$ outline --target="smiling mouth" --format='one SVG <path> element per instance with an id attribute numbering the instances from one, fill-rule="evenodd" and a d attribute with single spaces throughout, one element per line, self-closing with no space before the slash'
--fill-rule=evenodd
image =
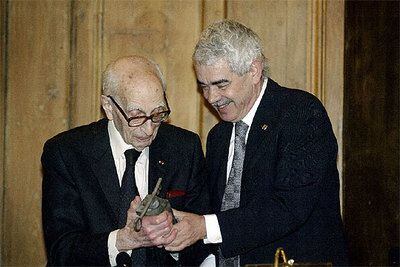
<path id="1" fill-rule="evenodd" d="M 230 104 L 232 102 L 226 102 L 228 103 L 224 103 L 219 105 L 214 105 L 214 106 L 218 111 L 222 110 Z"/>
<path id="2" fill-rule="evenodd" d="M 213 104 L 214 108 L 216 108 L 218 110 L 222 109 L 229 105 L 232 101 L 224 101 L 221 103 L 217 103 Z"/>

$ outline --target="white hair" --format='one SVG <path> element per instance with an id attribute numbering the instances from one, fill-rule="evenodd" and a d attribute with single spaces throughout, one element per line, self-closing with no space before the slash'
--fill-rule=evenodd
<path id="1" fill-rule="evenodd" d="M 192 57 L 195 64 L 204 65 L 214 65 L 218 60 L 222 59 L 226 60 L 231 71 L 240 76 L 246 73 L 250 70 L 251 65 L 254 60 L 260 60 L 263 65 L 263 76 L 268 78 L 268 64 L 263 52 L 261 41 L 257 34 L 242 24 L 231 20 L 224 20 L 212 24 L 205 29 L 201 35 L 199 40 L 196 46 Z"/>

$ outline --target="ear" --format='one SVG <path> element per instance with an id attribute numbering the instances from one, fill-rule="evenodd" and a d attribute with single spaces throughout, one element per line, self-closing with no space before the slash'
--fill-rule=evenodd
<path id="1" fill-rule="evenodd" d="M 254 59 L 250 67 L 250 74 L 254 84 L 255 84 L 259 83 L 262 76 L 263 66 L 262 62 L 260 60 Z"/>
<path id="2" fill-rule="evenodd" d="M 101 95 L 101 104 L 104 111 L 108 119 L 111 120 L 113 119 L 113 115 L 112 110 L 113 110 L 111 105 L 110 100 L 107 96 L 103 95 Z"/>

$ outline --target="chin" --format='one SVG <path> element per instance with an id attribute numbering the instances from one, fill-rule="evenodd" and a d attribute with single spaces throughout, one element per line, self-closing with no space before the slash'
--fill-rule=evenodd
<path id="1" fill-rule="evenodd" d="M 228 111 L 228 109 L 223 112 L 222 112 L 218 110 L 217 111 L 220 117 L 223 121 L 232 122 L 236 122 L 238 117 L 236 110 L 232 109 L 232 106 Z"/>
<path id="2" fill-rule="evenodd" d="M 229 114 L 219 114 L 221 119 L 224 121 L 231 122 L 236 122 L 236 117 Z"/>
<path id="3" fill-rule="evenodd" d="M 142 142 L 137 142 L 139 141 L 133 142 L 133 146 L 137 149 L 141 151 L 142 150 L 151 145 L 152 141 L 152 138 L 150 141 Z"/>

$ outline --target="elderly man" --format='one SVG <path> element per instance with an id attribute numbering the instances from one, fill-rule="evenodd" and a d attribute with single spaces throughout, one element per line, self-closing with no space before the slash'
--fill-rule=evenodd
<path id="1" fill-rule="evenodd" d="M 222 120 L 208 134 L 206 160 L 209 171 L 209 182 L 213 214 L 202 216 L 179 212 L 174 214 L 183 220 L 174 226 L 178 231 L 177 238 L 165 249 L 178 250 L 200 239 L 218 245 L 218 261 L 221 266 L 235 266 L 247 264 L 272 262 L 277 248 L 282 246 L 287 254 L 297 262 L 331 262 L 336 265 L 346 265 L 345 244 L 339 204 L 339 182 L 336 164 L 337 145 L 327 113 L 317 98 L 307 92 L 282 87 L 267 76 L 267 65 L 259 37 L 250 29 L 235 21 L 222 21 L 210 25 L 202 34 L 193 54 L 194 66 L 199 87 L 205 98 L 217 112 Z"/>
<path id="2" fill-rule="evenodd" d="M 136 217 L 135 210 L 140 200 L 153 190 L 159 177 L 163 178 L 160 196 L 169 200 L 173 208 L 194 212 L 207 212 L 208 195 L 205 190 L 204 158 L 199 138 L 195 133 L 164 123 L 170 113 L 165 93 L 165 82 L 158 66 L 145 58 L 135 56 L 119 58 L 108 66 L 103 75 L 103 93 L 101 97 L 101 103 L 107 117 L 97 122 L 61 133 L 46 142 L 42 157 L 44 175 L 43 180 L 43 224 L 45 241 L 49 265 L 84 265 L 105 266 L 118 264 L 122 266 L 136 265 L 162 266 L 175 265 L 199 265 L 208 254 L 201 243 L 172 255 L 160 247 L 169 244 L 176 236 L 176 231 L 172 231 L 172 216 L 170 212 L 164 212 L 159 215 L 144 217 L 141 230 L 137 233 L 133 228 L 133 221 Z"/>

